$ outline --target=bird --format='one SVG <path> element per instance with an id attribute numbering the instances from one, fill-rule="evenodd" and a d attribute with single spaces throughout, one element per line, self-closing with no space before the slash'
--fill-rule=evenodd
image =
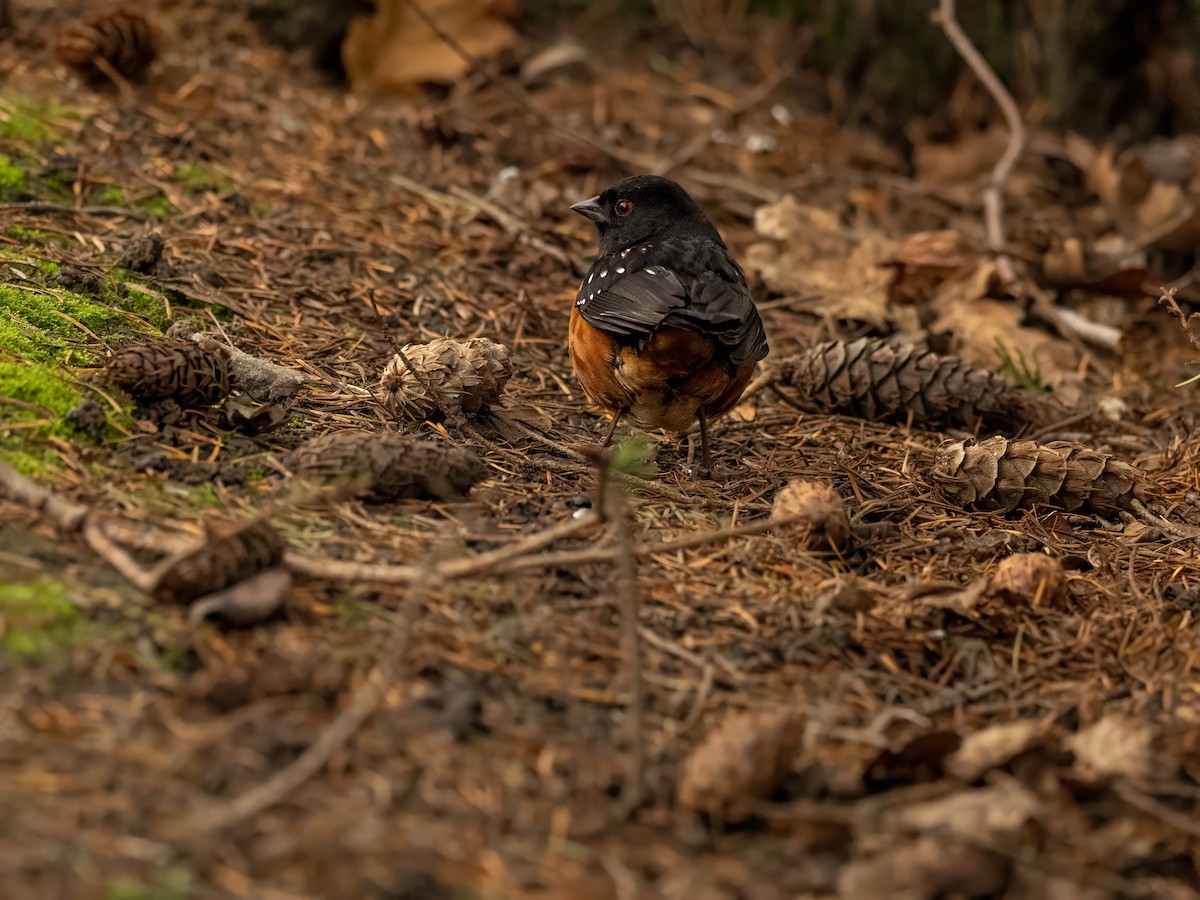
<path id="1" fill-rule="evenodd" d="M 595 196 L 572 205 L 570 209 L 594 222 L 598 235 L 598 256 L 580 284 L 569 319 L 568 350 L 574 372 L 588 399 L 612 418 L 600 448 L 606 448 L 624 417 L 643 427 L 683 434 L 698 420 L 701 446 L 700 477 L 712 474 L 708 422 L 735 407 L 768 349 L 764 327 L 743 272 L 713 224 L 681 185 L 660 175 L 639 175 L 622 179 Z"/>

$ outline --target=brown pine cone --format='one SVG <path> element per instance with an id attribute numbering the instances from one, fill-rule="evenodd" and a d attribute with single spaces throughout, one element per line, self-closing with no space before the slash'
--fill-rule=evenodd
<path id="1" fill-rule="evenodd" d="M 907 420 L 911 416 L 915 424 L 931 425 L 944 424 L 973 428 L 981 422 L 989 427 L 1017 428 L 1038 418 L 1033 400 L 988 372 L 974 367 L 957 357 L 937 354 L 909 343 L 866 337 L 850 341 L 825 341 L 781 362 L 778 372 L 779 383 L 798 391 L 804 399 L 824 412 L 849 414 L 869 419 Z"/>
<path id="2" fill-rule="evenodd" d="M 678 788 L 678 802 L 682 807 L 707 814 L 725 822 L 738 822 L 752 811 L 755 804 L 768 796 L 788 770 L 803 735 L 804 720 L 789 712 L 748 712 L 729 715 L 708 735 L 687 760 Z"/>
<path id="3" fill-rule="evenodd" d="M 425 344 L 410 344 L 401 349 L 404 356 L 421 377 L 415 377 L 398 354 L 387 364 L 381 378 L 381 386 L 390 409 L 396 414 L 418 419 L 429 419 L 440 414 L 474 416 L 498 402 L 512 373 L 512 367 L 507 348 L 486 338 L 475 338 L 465 341 L 440 337 Z"/>
<path id="4" fill-rule="evenodd" d="M 55 58 L 64 65 L 76 71 L 89 82 L 98 83 L 109 80 L 109 67 L 128 81 L 141 81 L 158 55 L 158 39 L 154 28 L 143 14 L 128 7 L 119 7 L 70 23 L 60 32 L 54 47 Z"/>
<path id="5" fill-rule="evenodd" d="M 1033 441 L 1015 441 L 998 436 L 982 441 L 946 441 L 938 448 L 932 471 L 933 484 L 945 498 L 968 508 L 1003 512 L 1045 505 L 1069 512 L 1078 511 L 1103 515 L 1131 507 L 1132 502 L 1145 500 L 1145 477 L 1134 466 L 1074 442 L 1058 441 L 1040 445 Z"/>
<path id="6" fill-rule="evenodd" d="M 185 603 L 222 590 L 274 567 L 281 562 L 286 546 L 285 541 L 268 519 L 256 518 L 244 523 L 209 529 L 205 543 L 177 558 L 159 579 L 153 592 L 155 599 Z"/>
<path id="7" fill-rule="evenodd" d="M 172 399 L 182 404 L 193 402 L 213 403 L 229 394 L 231 371 L 228 354 L 220 347 L 210 350 L 203 349 L 191 342 L 167 340 L 133 345 L 121 350 L 111 358 L 103 372 L 105 380 L 123 389 L 134 399 L 150 401 Z"/>
<path id="8" fill-rule="evenodd" d="M 293 451 L 287 465 L 299 479 L 322 485 L 340 487 L 363 499 L 384 502 L 402 499 L 452 499 L 465 496 L 473 486 L 486 476 L 486 468 L 474 453 L 467 449 L 394 432 L 371 432 L 363 430 L 345 430 L 311 439 Z"/>

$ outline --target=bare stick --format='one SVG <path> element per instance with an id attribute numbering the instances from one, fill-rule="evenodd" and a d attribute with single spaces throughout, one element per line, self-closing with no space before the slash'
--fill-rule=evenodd
<path id="1" fill-rule="evenodd" d="M 301 553 L 288 553 L 285 558 L 289 568 L 298 573 L 335 580 L 373 582 L 379 584 L 404 584 L 430 578 L 453 579 L 488 573 L 500 568 L 505 563 L 548 546 L 560 539 L 590 527 L 598 521 L 596 513 L 588 513 L 578 519 L 572 518 L 558 523 L 513 544 L 467 558 L 450 560 L 432 567 L 361 563 L 317 558 Z"/>
<path id="2" fill-rule="evenodd" d="M 1173 316 L 1177 318 L 1186 338 L 1200 351 L 1200 313 L 1194 313 L 1189 316 L 1185 314 L 1175 298 L 1178 288 L 1172 287 L 1170 288 L 1160 288 L 1160 294 L 1159 303 L 1165 305 Z"/>
<path id="3" fill-rule="evenodd" d="M 644 793 L 645 753 L 644 715 L 644 701 L 636 562 L 631 532 L 629 514 L 622 492 L 609 490 L 609 500 L 617 541 L 616 570 L 630 700 L 627 711 L 630 731 L 630 752 L 627 774 L 621 797 L 624 815 L 629 815 L 642 803 Z"/>
<path id="4" fill-rule="evenodd" d="M 8 464 L 0 461 L 0 498 L 6 498 L 27 508 L 32 509 L 48 517 L 57 528 L 64 531 L 74 531 L 80 528 L 89 511 L 88 507 L 73 503 L 61 497 L 18 472 Z"/>
<path id="5" fill-rule="evenodd" d="M 1003 220 L 1003 191 L 1012 170 L 1024 150 L 1027 138 L 1027 132 L 1018 107 L 1011 94 L 962 28 L 957 19 L 956 0 L 939 0 L 939 8 L 933 14 L 934 21 L 939 24 L 948 39 L 1001 109 L 1009 129 L 1009 140 L 1004 153 L 994 167 L 983 196 L 986 234 L 989 248 L 996 257 L 998 275 L 1010 286 L 1016 282 L 1016 276 L 1010 260 L 1003 250 L 1006 244 Z"/>
<path id="6" fill-rule="evenodd" d="M 381 703 L 390 680 L 385 669 L 393 659 L 403 654 L 404 639 L 401 652 L 385 658 L 385 662 L 372 671 L 365 682 L 356 691 L 347 707 L 336 717 L 319 737 L 293 762 L 270 778 L 227 803 L 213 806 L 197 812 L 178 826 L 177 835 L 181 837 L 210 833 L 233 827 L 281 801 L 302 784 L 320 772 L 335 752 L 349 740 Z"/>

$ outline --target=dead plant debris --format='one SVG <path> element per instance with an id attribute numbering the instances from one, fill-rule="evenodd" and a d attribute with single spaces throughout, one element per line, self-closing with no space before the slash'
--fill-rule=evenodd
<path id="1" fill-rule="evenodd" d="M 441 338 L 422 345 L 407 344 L 385 366 L 380 382 L 386 403 L 395 415 L 418 420 L 437 419 L 443 416 L 476 416 L 498 404 L 513 370 L 506 346 L 485 338 L 475 338 L 465 341 Z"/>
<path id="2" fill-rule="evenodd" d="M 130 345 L 117 352 L 108 362 L 101 373 L 103 380 L 120 388 L 137 401 L 171 400 L 183 404 L 197 403 L 210 404 L 228 395 L 231 387 L 231 369 L 229 355 L 224 348 L 203 349 L 193 344 L 180 341 L 157 341 Z"/>
<path id="3" fill-rule="evenodd" d="M 464 497 L 471 488 L 486 477 L 487 471 L 476 455 L 468 449 L 399 433 L 348 429 L 309 440 L 294 451 L 288 459 L 288 466 L 299 480 L 331 488 L 338 492 L 379 502 L 429 498 L 446 500 Z"/>
<path id="4" fill-rule="evenodd" d="M 874 420 L 910 420 L 917 425 L 951 425 L 973 430 L 978 426 L 1016 430 L 1037 420 L 1037 402 L 991 374 L 952 356 L 937 354 L 912 344 L 873 338 L 861 338 L 851 342 L 838 341 L 822 342 L 782 361 L 778 370 L 779 384 L 795 390 L 801 398 L 823 412 L 851 414 Z"/>
<path id="5" fill-rule="evenodd" d="M 843 500 L 829 484 L 797 479 L 791 481 L 777 492 L 772 503 L 771 517 L 776 521 L 787 520 L 791 523 L 781 529 L 805 549 L 830 549 L 840 552 L 846 548 L 851 536 L 849 515 Z"/>
<path id="6" fill-rule="evenodd" d="M 262 38 L 243 1 L 138 5 L 164 39 L 141 85 L 113 65 L 89 82 L 46 63 L 75 6 L 27 0 L 0 41 L 0 457 L 0 684 L 6 697 L 0 775 L 5 814 L 0 896 L 84 900 L 124 897 L 739 897 L 1191 897 L 1200 889 L 1197 646 L 1200 558 L 1178 531 L 1200 517 L 1197 385 L 1184 385 L 1197 351 L 1153 299 L 1164 284 L 1186 326 L 1197 306 L 1195 139 L 1183 134 L 1144 146 L 1049 133 L 1037 117 L 1018 163 L 996 177 L 1010 134 L 970 76 L 949 106 L 907 129 L 915 178 L 897 142 L 845 126 L 872 109 L 808 71 L 793 29 L 732 4 L 655 3 L 669 24 L 588 9 L 562 15 L 463 0 L 397 0 L 356 24 L 346 47 L 353 93 Z M 622 175 L 666 171 L 701 202 L 740 261 L 763 312 L 774 360 L 730 414 L 710 423 L 724 451 L 715 483 L 684 477 L 694 442 L 617 434 L 619 451 L 654 457 L 654 479 L 623 479 L 628 519 L 595 512 L 595 471 L 575 453 L 600 437 L 564 352 L 571 293 L 593 238 L 568 206 Z M 168 323 L 189 319 L 229 358 L 227 377 L 187 332 L 134 410 L 109 384 L 76 376 Z M 457 348 L 426 377 L 392 366 L 417 411 L 390 410 L 379 377 L 396 353 L 391 334 L 416 348 Z M 826 484 L 851 516 L 823 506 L 807 526 L 772 512 L 791 481 Z M 271 0 L 278 24 L 343 24 L 362 4 Z M 952 463 L 945 485 L 933 473 L 940 443 L 976 428 L 1000 435 L 994 453 Z M 813 399 L 769 369 L 825 345 L 814 357 Z M 1050 415 L 987 419 L 1009 388 Z M 462 347 L 483 339 L 507 353 L 460 370 Z M 1000 232 L 983 221 L 983 189 L 1005 206 Z M 1169 47 L 1148 71 L 1187 72 Z M 154 371 L 157 351 L 131 364 L 135 383 Z M 249 529 L 232 544 L 205 520 Z M 802 736 L 766 710 L 793 710 Z M 152 593 L 168 569 L 179 587 Z M 185 376 L 172 360 L 198 354 Z"/>
<path id="7" fill-rule="evenodd" d="M 751 813 L 757 803 L 766 797 L 789 769 L 803 733 L 803 720 L 790 712 L 757 712 L 729 716 L 714 729 L 688 759 L 678 786 L 678 802 L 684 808 L 706 814 L 718 822 L 735 823 Z"/>
<path id="8" fill-rule="evenodd" d="M 77 72 L 91 83 L 103 83 L 115 73 L 128 81 L 142 81 L 158 56 L 158 39 L 153 27 L 144 14 L 130 7 L 120 7 L 101 11 L 65 26 L 54 44 L 54 54 L 59 62 Z"/>

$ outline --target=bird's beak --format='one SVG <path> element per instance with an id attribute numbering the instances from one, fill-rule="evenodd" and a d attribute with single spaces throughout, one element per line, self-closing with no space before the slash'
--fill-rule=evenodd
<path id="1" fill-rule="evenodd" d="M 605 217 L 603 208 L 599 202 L 599 195 L 592 198 L 578 202 L 572 205 L 570 209 L 597 223 L 604 221 Z"/>

